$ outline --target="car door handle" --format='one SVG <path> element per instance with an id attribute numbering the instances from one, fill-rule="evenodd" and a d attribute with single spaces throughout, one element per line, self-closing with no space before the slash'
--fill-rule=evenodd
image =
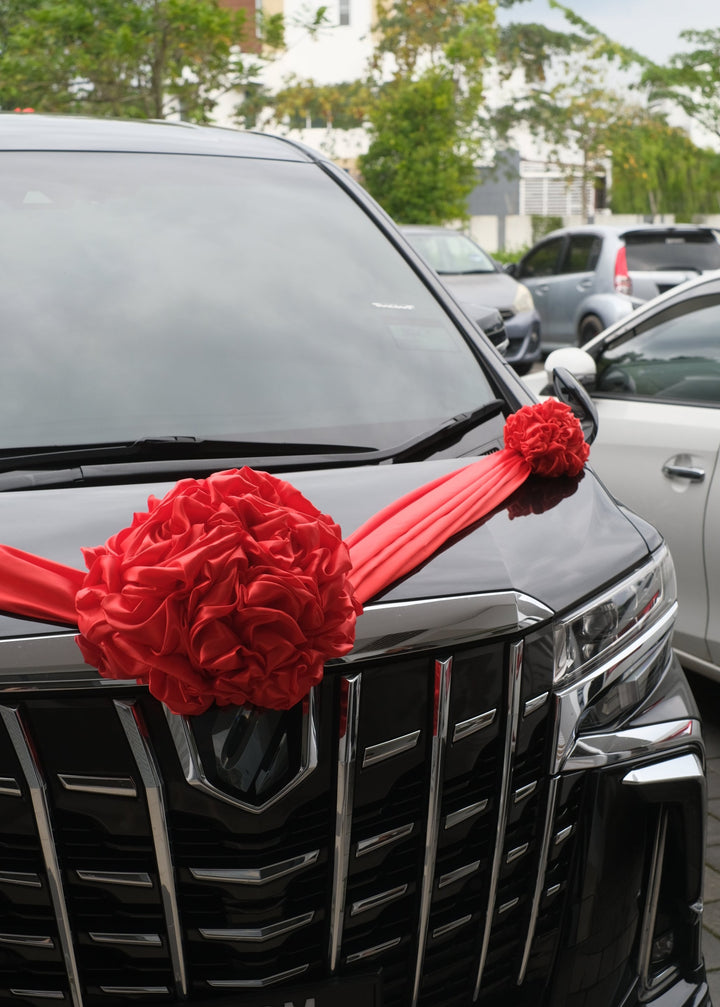
<path id="1" fill-rule="evenodd" d="M 537 294 L 546 294 L 548 290 L 550 285 L 544 284 L 537 286 L 533 292 Z"/>
<path id="2" fill-rule="evenodd" d="M 577 282 L 576 289 L 580 291 L 590 289 L 592 286 L 592 279 L 587 279 Z"/>
<path id="3" fill-rule="evenodd" d="M 683 478 L 696 482 L 702 482 L 705 477 L 705 470 L 694 466 L 665 463 L 662 470 L 665 476 Z"/>

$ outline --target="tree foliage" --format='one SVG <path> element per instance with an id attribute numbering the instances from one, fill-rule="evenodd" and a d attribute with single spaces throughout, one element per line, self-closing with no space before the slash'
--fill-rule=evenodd
<path id="1" fill-rule="evenodd" d="M 359 164 L 365 185 L 392 216 L 403 222 L 442 222 L 466 218 L 469 194 L 475 182 L 475 164 L 482 140 L 481 119 L 485 72 L 496 46 L 495 5 L 489 0 L 467 0 L 462 4 L 449 0 L 387 0 L 380 10 L 376 31 L 378 39 L 367 83 L 371 97 L 367 112 L 370 134 L 369 148 Z"/>
<path id="2" fill-rule="evenodd" d="M 666 101 L 672 102 L 710 134 L 720 139 L 720 27 L 703 31 L 693 30 L 681 31 L 679 37 L 696 48 L 672 56 L 666 67 L 646 63 L 641 84 L 649 89 L 651 101 L 655 103 Z"/>
<path id="3" fill-rule="evenodd" d="M 161 118 L 175 110 L 191 121 L 207 122 L 221 92 L 244 86 L 258 74 L 259 56 L 245 57 L 243 49 L 257 49 L 254 23 L 249 37 L 244 12 L 221 8 L 216 0 L 37 0 L 31 5 L 18 0 L 6 0 L 0 9 L 0 107 L 30 106 L 42 112 L 77 112 L 105 116 Z M 263 23 L 264 41 L 272 50 L 282 47 L 283 21 L 275 15 Z"/>

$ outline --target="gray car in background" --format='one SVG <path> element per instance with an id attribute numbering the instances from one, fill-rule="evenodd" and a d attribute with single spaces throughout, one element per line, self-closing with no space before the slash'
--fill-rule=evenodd
<path id="1" fill-rule="evenodd" d="M 689 225 L 640 225 L 626 227 L 589 225 L 564 228 L 550 233 L 530 249 L 519 261 L 505 267 L 508 273 L 529 288 L 542 321 L 543 349 L 545 353 L 563 345 L 581 345 L 646 301 L 703 272 L 720 268 L 720 243 L 717 232 L 712 228 Z"/>
<path id="2" fill-rule="evenodd" d="M 452 229 L 438 226 L 407 225 L 400 229 L 412 245 L 441 278 L 444 284 L 474 322 L 484 328 L 478 313 L 478 305 L 496 308 L 501 314 L 508 343 L 503 355 L 518 374 L 525 375 L 541 356 L 541 329 L 540 318 L 528 288 L 510 277 L 485 251 L 466 235 Z"/>

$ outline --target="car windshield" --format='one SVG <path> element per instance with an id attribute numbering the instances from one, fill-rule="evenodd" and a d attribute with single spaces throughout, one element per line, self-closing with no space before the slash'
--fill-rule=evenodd
<path id="1" fill-rule="evenodd" d="M 464 410 L 474 410 L 495 397 L 482 369 L 450 317 L 364 211 L 315 164 L 215 156 L 106 153 L 3 153 L 0 198 L 0 315 L 3 337 L 3 364 L 0 374 L 0 449 L 184 435 L 211 438 L 252 438 L 356 444 L 382 448 L 403 441 Z"/>
<path id="2" fill-rule="evenodd" d="M 490 257 L 470 239 L 460 233 L 449 231 L 447 232 L 430 232 L 426 233 L 408 232 L 407 235 L 414 247 L 439 274 L 494 273 L 496 269 Z"/>
<path id="3" fill-rule="evenodd" d="M 690 269 L 700 271 L 720 268 L 720 244 L 711 232 L 660 232 L 656 234 L 638 233 L 626 234 L 627 264 L 630 271 L 679 270 Z"/>

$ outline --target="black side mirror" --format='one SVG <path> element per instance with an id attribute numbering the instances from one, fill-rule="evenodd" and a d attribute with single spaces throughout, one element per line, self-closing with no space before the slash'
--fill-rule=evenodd
<path id="1" fill-rule="evenodd" d="M 597 436 L 599 424 L 597 410 L 593 401 L 585 388 L 566 367 L 556 367 L 553 371 L 553 391 L 556 398 L 569 406 L 580 422 L 586 442 L 591 445 Z"/>
<path id="2" fill-rule="evenodd" d="M 510 262 L 505 264 L 503 268 L 506 273 L 512 277 L 516 277 L 518 273 L 518 263 L 514 262 Z"/>

